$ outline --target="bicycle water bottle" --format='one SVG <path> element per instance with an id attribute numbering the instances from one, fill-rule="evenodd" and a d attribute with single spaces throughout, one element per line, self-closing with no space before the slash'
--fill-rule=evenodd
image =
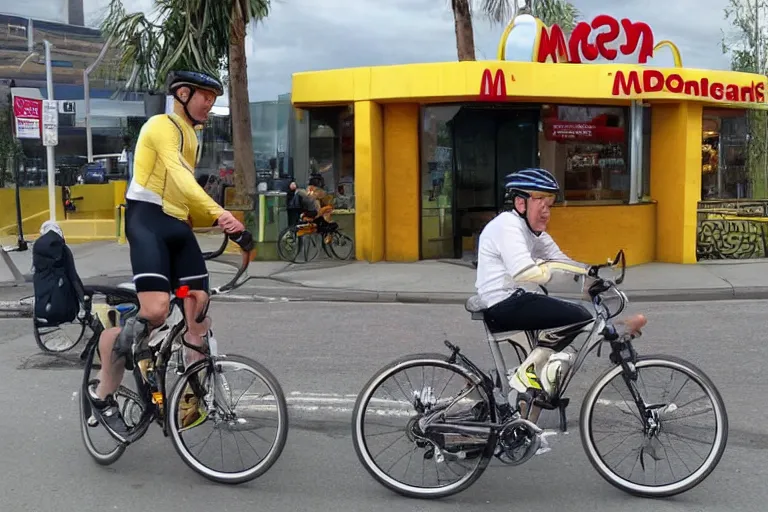
<path id="1" fill-rule="evenodd" d="M 570 368 L 574 355 L 569 347 L 560 352 L 552 354 L 543 369 L 541 382 L 545 392 L 551 396 L 558 392 L 563 379 Z"/>

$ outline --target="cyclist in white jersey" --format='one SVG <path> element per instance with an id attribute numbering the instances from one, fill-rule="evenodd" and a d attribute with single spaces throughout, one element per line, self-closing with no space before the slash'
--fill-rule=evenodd
<path id="1" fill-rule="evenodd" d="M 552 379 L 543 374 L 549 362 L 560 359 L 570 363 L 570 354 L 560 352 L 571 343 L 578 333 L 589 327 L 594 320 L 593 314 L 578 303 L 556 298 L 540 293 L 539 286 L 549 282 L 554 272 L 561 271 L 578 275 L 587 275 L 591 266 L 571 260 L 545 231 L 550 218 L 550 210 L 559 191 L 559 186 L 554 176 L 544 169 L 526 169 L 507 175 L 505 187 L 505 202 L 507 209 L 488 223 L 480 235 L 479 242 L 476 287 L 478 293 L 487 308 L 484 313 L 486 324 L 493 333 L 516 331 L 539 331 L 538 344 L 513 374 L 509 384 L 520 393 L 544 393 L 544 398 L 553 391 Z M 627 320 L 628 328 L 639 330 L 645 320 L 640 316 Z M 532 411 L 531 419 L 535 422 L 539 411 Z M 550 329 L 558 334 L 547 336 Z"/>

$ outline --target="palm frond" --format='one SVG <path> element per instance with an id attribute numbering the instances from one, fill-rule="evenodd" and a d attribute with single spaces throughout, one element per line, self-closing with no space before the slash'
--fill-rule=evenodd
<path id="1" fill-rule="evenodd" d="M 534 16 L 540 19 L 547 25 L 558 24 L 565 32 L 569 32 L 573 29 L 581 15 L 577 8 L 567 0 L 527 0 L 525 7 L 522 11 L 529 11 Z M 495 23 L 508 23 L 516 13 L 517 0 L 482 0 L 480 7 L 482 14 Z"/>
<path id="2" fill-rule="evenodd" d="M 112 37 L 112 45 L 121 50 L 120 72 L 136 76 L 127 87 L 137 89 L 161 89 L 164 85 L 164 79 L 169 71 L 177 69 L 195 69 L 217 75 L 227 66 L 235 9 L 242 15 L 246 26 L 253 20 L 261 20 L 267 17 L 270 11 L 270 2 L 266 0 L 220 0 L 216 2 L 209 0 L 154 0 L 154 14 L 151 18 L 142 13 L 127 14 L 121 0 L 111 0 L 106 17 L 100 27 L 105 36 Z"/>
<path id="3" fill-rule="evenodd" d="M 560 26 L 563 31 L 567 33 L 572 31 L 581 16 L 581 14 L 575 6 L 566 0 L 538 0 L 533 3 L 532 14 L 546 24 L 550 26 L 556 24 Z"/>

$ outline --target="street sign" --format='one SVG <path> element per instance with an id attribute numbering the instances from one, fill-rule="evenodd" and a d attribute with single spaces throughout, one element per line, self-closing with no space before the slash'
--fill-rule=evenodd
<path id="1" fill-rule="evenodd" d="M 43 146 L 54 146 L 58 145 L 58 102 L 54 100 L 43 100 Z"/>
<path id="2" fill-rule="evenodd" d="M 64 114 L 75 114 L 75 101 L 59 101 L 59 113 Z"/>

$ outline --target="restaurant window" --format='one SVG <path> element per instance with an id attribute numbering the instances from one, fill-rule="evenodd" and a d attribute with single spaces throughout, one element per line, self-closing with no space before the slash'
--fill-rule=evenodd
<path id="1" fill-rule="evenodd" d="M 454 247 L 453 204 L 453 120 L 459 111 L 461 106 L 424 106 L 421 111 L 421 211 L 421 259 L 430 259 L 442 257 L 453 257 Z"/>
<path id="2" fill-rule="evenodd" d="M 702 127 L 702 146 L 701 150 L 702 186 L 701 197 L 703 201 L 722 199 L 760 198 L 764 196 L 764 167 L 758 159 L 753 166 L 748 165 L 748 121 L 745 111 L 729 109 L 709 109 L 705 108 L 703 112 Z"/>
<path id="3" fill-rule="evenodd" d="M 630 173 L 628 143 L 628 114 L 626 108 L 618 107 L 543 105 L 541 112 L 541 128 L 539 134 L 539 155 L 541 167 L 553 171 L 563 189 L 562 198 L 564 202 L 588 202 L 592 204 L 620 204 L 629 202 L 630 188 Z"/>
<path id="4" fill-rule="evenodd" d="M 343 232 L 354 239 L 355 187 L 355 171 L 354 109 L 353 105 L 338 107 L 320 107 L 307 109 L 309 120 L 308 175 L 305 183 L 296 183 L 301 188 L 311 185 L 320 186 L 327 195 L 320 203 L 333 205 L 333 220 L 338 223 Z"/>

